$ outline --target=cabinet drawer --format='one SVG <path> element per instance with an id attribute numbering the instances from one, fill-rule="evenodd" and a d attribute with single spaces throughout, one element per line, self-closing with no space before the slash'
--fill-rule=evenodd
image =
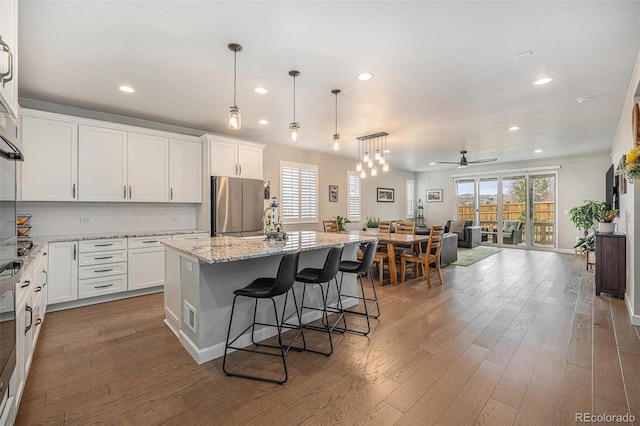
<path id="1" fill-rule="evenodd" d="M 191 234 L 181 234 L 173 235 L 172 238 L 174 240 L 195 239 L 202 238 L 209 238 L 209 234 L 207 233 L 195 233 Z"/>
<path id="2" fill-rule="evenodd" d="M 79 241 L 79 253 L 102 251 L 127 249 L 127 238 L 122 238 L 120 239 L 113 239 L 93 240 Z"/>
<path id="3" fill-rule="evenodd" d="M 143 237 L 136 237 L 128 238 L 128 248 L 131 249 L 142 248 L 157 247 L 161 247 L 160 241 L 166 240 L 170 240 L 170 235 L 161 235 L 163 236 Z"/>
<path id="4" fill-rule="evenodd" d="M 117 263 L 100 265 L 96 265 L 79 267 L 79 279 L 97 278 L 100 277 L 109 276 L 127 273 L 127 265 L 126 261 L 121 263 Z"/>
<path id="5" fill-rule="evenodd" d="M 105 264 L 121 262 L 127 262 L 127 250 L 118 250 L 116 251 L 97 252 L 87 253 L 80 253 L 79 258 L 79 266 L 83 266 Z"/>
<path id="6" fill-rule="evenodd" d="M 79 281 L 79 299 L 125 291 L 127 288 L 127 275 L 117 275 L 117 276 L 97 278 L 87 279 Z"/>

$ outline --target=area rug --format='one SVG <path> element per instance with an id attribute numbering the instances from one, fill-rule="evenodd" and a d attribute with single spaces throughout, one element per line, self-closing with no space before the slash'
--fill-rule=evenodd
<path id="1" fill-rule="evenodd" d="M 458 248 L 457 255 L 458 257 L 456 261 L 452 263 L 453 265 L 464 266 L 468 266 L 473 264 L 492 255 L 497 253 L 503 249 L 499 248 L 485 246 L 478 246 L 472 249 L 466 248 Z"/>

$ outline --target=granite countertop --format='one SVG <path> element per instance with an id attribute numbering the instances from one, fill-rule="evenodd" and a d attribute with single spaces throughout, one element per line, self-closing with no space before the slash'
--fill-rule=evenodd
<path id="1" fill-rule="evenodd" d="M 22 270 L 25 271 L 42 251 L 46 248 L 48 243 L 78 241 L 104 239 L 109 239 L 135 237 L 149 237 L 163 235 L 193 234 L 198 233 L 208 233 L 208 230 L 188 229 L 190 230 L 152 231 L 137 231 L 113 233 L 91 234 L 66 235 L 62 236 L 45 236 L 32 239 L 34 245 L 27 256 L 18 259 L 23 262 Z"/>
<path id="2" fill-rule="evenodd" d="M 311 231 L 298 231 L 287 233 L 287 240 L 281 242 L 265 241 L 265 236 L 247 237 L 220 237 L 192 240 L 181 240 L 161 241 L 163 245 L 198 259 L 202 263 L 220 263 L 244 260 L 269 256 L 297 250 L 306 251 L 339 245 L 373 241 L 377 240 L 376 235 L 365 235 L 334 233 L 327 233 Z"/>

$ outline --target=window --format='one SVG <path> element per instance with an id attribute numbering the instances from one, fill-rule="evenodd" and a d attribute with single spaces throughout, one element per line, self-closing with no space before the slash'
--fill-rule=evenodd
<path id="1" fill-rule="evenodd" d="M 361 218 L 360 207 L 361 203 L 360 196 L 360 178 L 358 173 L 353 171 L 347 171 L 348 185 L 348 210 L 347 214 L 350 221 L 359 221 Z"/>
<path id="2" fill-rule="evenodd" d="M 317 204 L 318 167 L 314 165 L 281 161 L 280 164 L 281 196 L 280 213 L 283 223 L 309 223 L 318 221 Z"/>
<path id="3" fill-rule="evenodd" d="M 415 180 L 406 180 L 406 197 L 407 202 L 406 207 L 406 218 L 414 218 L 415 200 Z"/>

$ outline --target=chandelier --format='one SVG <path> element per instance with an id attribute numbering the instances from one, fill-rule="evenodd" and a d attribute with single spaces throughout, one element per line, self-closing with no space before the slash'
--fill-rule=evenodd
<path id="1" fill-rule="evenodd" d="M 378 165 L 381 165 L 382 171 L 387 172 L 389 171 L 389 164 L 385 155 L 390 152 L 387 147 L 387 139 L 388 133 L 384 132 L 380 132 L 374 134 L 358 137 L 359 147 L 359 151 L 358 156 L 360 160 L 358 163 L 356 168 L 359 173 L 361 178 L 367 178 L 367 173 L 366 171 L 368 168 L 370 176 L 377 176 L 378 172 Z"/>

